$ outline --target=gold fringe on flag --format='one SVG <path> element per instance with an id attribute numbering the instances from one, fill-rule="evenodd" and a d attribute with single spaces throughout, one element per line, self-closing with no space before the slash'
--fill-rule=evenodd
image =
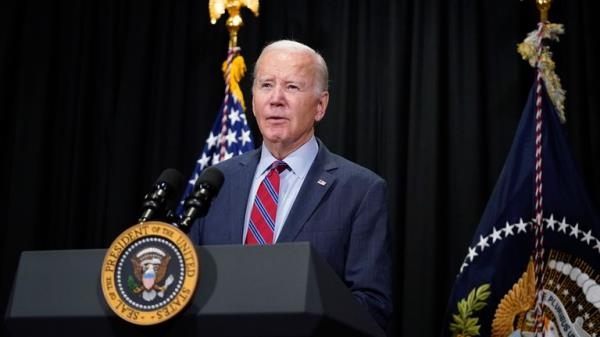
<path id="1" fill-rule="evenodd" d="M 246 108 L 244 99 L 239 83 L 245 74 L 247 69 L 243 57 L 238 53 L 233 59 L 229 65 L 227 61 L 223 61 L 222 70 L 226 78 L 225 79 L 228 83 L 231 92 L 240 103 L 245 112 Z M 230 67 L 229 71 L 229 75 L 227 79 L 227 70 L 228 66 Z"/>

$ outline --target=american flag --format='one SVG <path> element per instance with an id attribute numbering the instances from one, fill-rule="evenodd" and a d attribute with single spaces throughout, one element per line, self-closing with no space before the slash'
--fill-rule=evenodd
<path id="1" fill-rule="evenodd" d="M 234 67 L 239 66 L 240 62 L 244 68 L 243 59 L 237 54 L 238 50 L 234 50 L 229 52 L 228 58 L 225 64 L 225 74 L 226 82 L 225 97 L 211 131 L 206 141 L 189 180 L 176 213 L 181 216 L 184 213 L 183 204 L 188 195 L 193 191 L 194 185 L 203 170 L 208 167 L 215 164 L 254 149 L 254 146 L 250 130 L 243 107 L 243 97 L 236 83 L 231 83 L 238 88 L 232 90 L 230 77 L 232 65 Z M 237 76 L 236 80 L 242 79 Z"/>

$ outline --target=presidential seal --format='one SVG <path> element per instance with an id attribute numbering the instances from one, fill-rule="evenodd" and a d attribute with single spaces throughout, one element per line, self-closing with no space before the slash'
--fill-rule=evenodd
<path id="1" fill-rule="evenodd" d="M 138 325 L 154 325 L 170 319 L 183 310 L 192 298 L 197 282 L 199 267 L 198 259 L 193 244 L 185 233 L 173 226 L 166 223 L 150 221 L 138 224 L 126 230 L 109 247 L 103 262 L 101 274 L 101 283 L 103 294 L 110 308 L 122 319 Z"/>
<path id="2" fill-rule="evenodd" d="M 600 335 L 600 287 L 595 279 L 596 271 L 582 259 L 560 251 L 550 250 L 547 267 L 544 273 L 543 298 L 543 332 L 545 337 L 595 337 Z M 497 307 L 492 325 L 492 337 L 535 337 L 535 315 L 534 311 L 536 298 L 535 275 L 533 261 L 531 260 L 522 276 L 503 298 Z"/>

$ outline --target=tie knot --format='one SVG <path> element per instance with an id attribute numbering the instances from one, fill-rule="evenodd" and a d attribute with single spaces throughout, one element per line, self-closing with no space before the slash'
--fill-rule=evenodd
<path id="1" fill-rule="evenodd" d="M 275 161 L 270 165 L 271 170 L 276 170 L 278 174 L 279 174 L 288 168 L 288 164 L 283 161 Z"/>

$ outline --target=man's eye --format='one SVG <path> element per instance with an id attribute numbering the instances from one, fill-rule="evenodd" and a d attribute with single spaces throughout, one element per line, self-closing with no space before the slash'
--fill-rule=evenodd
<path id="1" fill-rule="evenodd" d="M 291 84 L 287 86 L 287 89 L 290 91 L 297 91 L 299 90 L 299 86 Z"/>

